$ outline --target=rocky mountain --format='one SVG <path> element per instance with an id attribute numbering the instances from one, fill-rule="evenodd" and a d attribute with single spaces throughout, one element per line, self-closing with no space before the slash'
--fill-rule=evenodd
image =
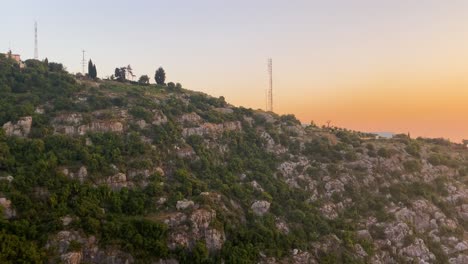
<path id="1" fill-rule="evenodd" d="M 0 222 L 0 263 L 468 263 L 468 151 L 464 146 L 439 139 L 413 139 L 405 135 L 396 135 L 389 139 L 333 127 L 302 126 L 293 115 L 280 115 L 230 105 L 223 99 L 175 87 L 77 79 L 66 72 L 60 64 L 30 60 L 22 70 L 8 59 L 0 58 Z"/>

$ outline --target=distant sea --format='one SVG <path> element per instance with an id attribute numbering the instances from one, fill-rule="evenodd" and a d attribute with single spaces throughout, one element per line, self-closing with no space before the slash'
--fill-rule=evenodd
<path id="1" fill-rule="evenodd" d="M 371 132 L 369 133 L 375 134 L 381 137 L 387 138 L 391 138 L 396 134 L 392 132 Z"/>

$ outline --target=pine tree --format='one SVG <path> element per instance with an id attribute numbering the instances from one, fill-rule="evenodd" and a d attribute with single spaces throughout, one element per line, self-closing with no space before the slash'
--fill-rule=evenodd
<path id="1" fill-rule="evenodd" d="M 158 85 L 164 85 L 165 83 L 165 78 L 166 78 L 164 69 L 161 67 L 156 71 L 155 76 L 155 80 Z"/>

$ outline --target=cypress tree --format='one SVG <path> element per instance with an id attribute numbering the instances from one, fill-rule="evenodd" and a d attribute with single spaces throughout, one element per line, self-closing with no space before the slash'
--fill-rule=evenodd
<path id="1" fill-rule="evenodd" d="M 93 64 L 91 58 L 88 63 L 88 74 L 89 78 L 94 78 L 92 77 L 93 71 Z"/>
<path id="2" fill-rule="evenodd" d="M 93 75 L 92 73 L 92 78 L 95 79 L 97 78 L 97 71 L 96 66 L 94 63 L 93 65 L 92 71 Z"/>

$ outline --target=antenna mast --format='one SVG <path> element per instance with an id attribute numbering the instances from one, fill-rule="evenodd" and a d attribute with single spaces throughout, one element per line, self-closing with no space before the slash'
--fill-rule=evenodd
<path id="1" fill-rule="evenodd" d="M 268 64 L 269 82 L 269 88 L 267 92 L 267 111 L 273 111 L 273 75 L 272 60 L 270 57 L 268 60 Z"/>
<path id="2" fill-rule="evenodd" d="M 37 21 L 35 21 L 35 46 L 34 55 L 34 59 L 38 60 L 38 40 L 37 25 Z"/>
<path id="3" fill-rule="evenodd" d="M 84 77 L 85 75 L 85 67 L 86 63 L 85 58 L 85 50 L 82 50 L 82 73 Z"/>

